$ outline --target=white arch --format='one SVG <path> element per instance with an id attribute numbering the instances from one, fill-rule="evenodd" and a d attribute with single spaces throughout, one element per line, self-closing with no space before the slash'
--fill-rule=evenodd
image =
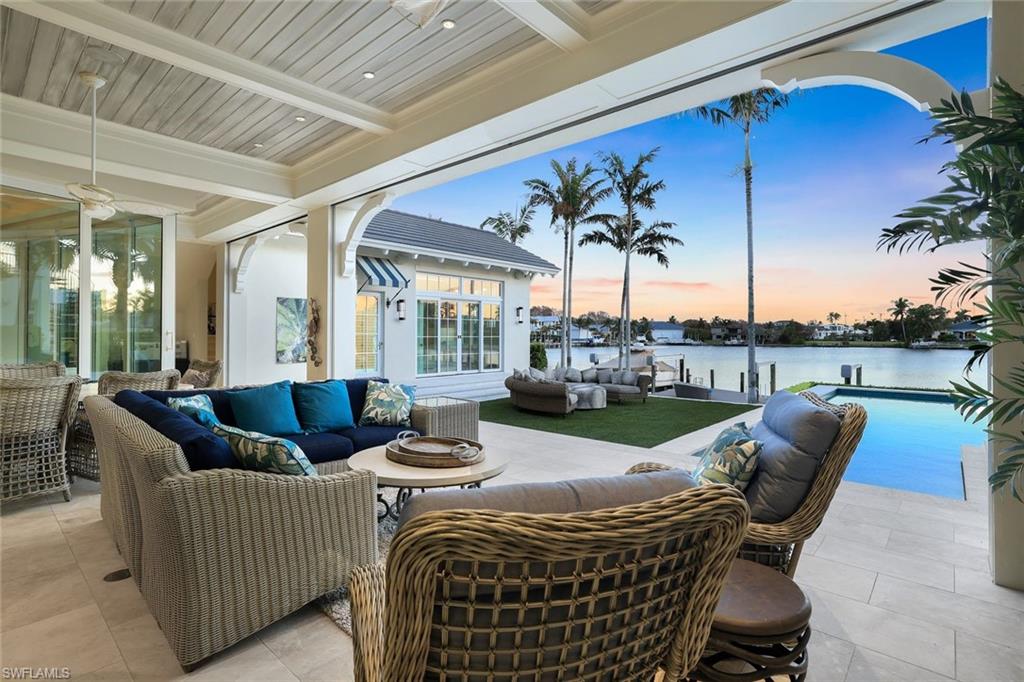
<path id="1" fill-rule="evenodd" d="M 305 236 L 306 224 L 302 222 L 294 222 L 277 226 L 251 236 L 244 242 L 238 264 L 235 269 L 233 287 L 234 293 L 239 294 L 244 293 L 249 266 L 256 250 L 264 243 L 273 239 L 290 234 L 300 234 Z"/>
<path id="2" fill-rule="evenodd" d="M 367 226 L 377 214 L 389 207 L 395 195 L 388 192 L 383 192 L 368 197 L 356 206 L 342 205 L 335 207 L 335 229 L 344 233 L 344 237 L 340 239 L 341 262 L 339 266 L 341 277 L 351 277 L 356 273 L 355 264 L 357 247 Z"/>
<path id="3" fill-rule="evenodd" d="M 895 56 L 873 52 L 850 51 L 846 52 L 829 52 L 811 56 L 767 68 L 762 71 L 762 79 L 765 85 L 775 87 L 787 93 L 797 88 L 809 88 L 830 85 L 859 85 L 887 92 L 903 100 L 920 111 L 926 111 L 940 103 L 941 99 L 949 99 L 956 89 L 937 73 L 915 62 Z"/>

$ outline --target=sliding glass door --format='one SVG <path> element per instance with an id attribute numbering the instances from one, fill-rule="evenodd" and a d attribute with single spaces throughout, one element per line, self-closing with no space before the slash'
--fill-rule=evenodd
<path id="1" fill-rule="evenodd" d="M 4 188 L 0 208 L 0 349 L 0 362 L 20 364 L 59 361 L 73 374 L 79 366 L 79 207 L 77 203 L 37 194 Z"/>
<path id="2" fill-rule="evenodd" d="M 417 371 L 419 375 L 467 373 L 501 369 L 501 304 L 496 302 L 464 301 L 420 298 L 417 303 Z"/>

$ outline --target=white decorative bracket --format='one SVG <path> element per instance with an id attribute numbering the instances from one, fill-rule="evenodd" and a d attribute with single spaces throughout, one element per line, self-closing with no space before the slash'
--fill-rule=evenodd
<path id="1" fill-rule="evenodd" d="M 349 207 L 344 205 L 340 208 L 350 211 L 351 218 L 347 226 L 335 224 L 335 230 L 344 229 L 345 238 L 340 241 L 340 276 L 345 277 L 355 276 L 356 268 L 356 251 L 367 226 L 372 219 L 380 212 L 389 207 L 394 198 L 394 194 L 384 192 L 370 196 L 359 205 Z M 340 210 L 334 214 L 336 222 L 339 215 L 344 215 Z"/>
<path id="2" fill-rule="evenodd" d="M 238 264 L 234 270 L 233 285 L 233 293 L 240 294 L 244 292 L 248 271 L 253 257 L 259 246 L 266 242 L 289 234 L 305 236 L 306 224 L 302 223 L 288 223 L 274 227 L 251 236 L 244 242 Z"/>
<path id="3" fill-rule="evenodd" d="M 767 86 L 776 87 L 786 93 L 798 88 L 808 88 L 832 85 L 859 85 L 889 93 L 903 100 L 920 111 L 926 111 L 939 104 L 942 99 L 949 99 L 957 90 L 937 73 L 915 62 L 895 56 L 873 52 L 850 51 L 846 52 L 828 52 L 799 59 L 767 68 L 762 71 L 762 79 Z"/>

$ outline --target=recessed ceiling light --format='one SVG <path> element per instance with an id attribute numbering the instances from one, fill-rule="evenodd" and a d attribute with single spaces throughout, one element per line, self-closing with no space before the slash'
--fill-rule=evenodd
<path id="1" fill-rule="evenodd" d="M 296 116 L 295 119 L 295 121 L 300 122 L 306 122 L 306 117 L 302 116 Z"/>
<path id="2" fill-rule="evenodd" d="M 452 29 L 456 26 L 456 22 L 451 19 L 446 19 L 441 22 L 442 28 L 448 30 Z"/>
<path id="3" fill-rule="evenodd" d="M 365 79 L 372 79 L 375 77 L 375 73 L 371 71 L 367 71 L 362 74 Z"/>
<path id="4" fill-rule="evenodd" d="M 254 146 L 256 148 L 262 148 L 264 145 L 261 143 L 254 143 L 253 147 Z"/>

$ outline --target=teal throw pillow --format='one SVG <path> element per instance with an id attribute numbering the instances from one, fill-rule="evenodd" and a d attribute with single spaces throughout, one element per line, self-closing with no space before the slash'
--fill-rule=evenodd
<path id="1" fill-rule="evenodd" d="M 302 433 L 292 398 L 291 381 L 286 380 L 255 388 L 229 392 L 229 398 L 237 426 L 244 430 L 262 433 L 272 436 L 284 436 Z"/>
<path id="2" fill-rule="evenodd" d="M 391 426 L 411 426 L 410 416 L 415 394 L 415 386 L 383 383 L 369 380 L 364 407 L 359 423 L 360 426 L 370 425 Z"/>
<path id="3" fill-rule="evenodd" d="M 269 473 L 314 476 L 318 472 L 298 445 L 292 441 L 217 423 L 207 422 L 214 434 L 226 440 L 233 454 L 244 469 Z"/>
<path id="4" fill-rule="evenodd" d="M 741 491 L 747 487 L 756 469 L 758 456 L 764 443 L 754 438 L 744 423 L 739 423 L 724 430 L 704 452 L 692 475 L 700 484 L 723 483 L 732 485 Z"/>
<path id="5" fill-rule="evenodd" d="M 335 432 L 354 427 L 355 421 L 352 412 L 348 390 L 344 381 L 338 380 L 329 380 L 324 382 L 308 383 L 297 383 L 293 385 L 294 402 L 299 421 L 303 430 L 307 433 Z"/>
<path id="6" fill-rule="evenodd" d="M 203 394 L 192 395 L 192 396 L 168 398 L 167 402 L 168 406 L 191 417 L 199 422 L 199 413 L 204 412 L 214 414 L 214 410 L 210 396 Z"/>

